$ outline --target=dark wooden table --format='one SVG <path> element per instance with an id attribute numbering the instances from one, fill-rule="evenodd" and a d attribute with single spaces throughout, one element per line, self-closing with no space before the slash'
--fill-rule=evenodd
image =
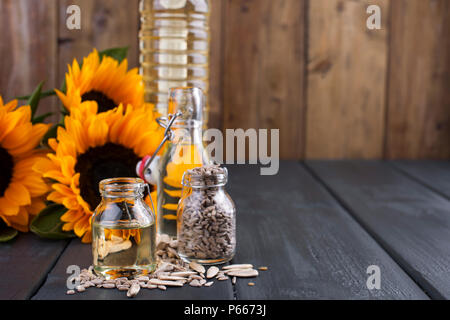
<path id="1" fill-rule="evenodd" d="M 240 279 L 235 286 L 229 281 L 218 282 L 209 288 L 170 288 L 165 292 L 158 290 L 143 290 L 136 299 L 239 299 L 450 299 L 450 162 L 416 161 L 385 162 L 375 161 L 309 161 L 305 163 L 282 161 L 279 174 L 275 176 L 260 176 L 258 166 L 231 166 L 229 192 L 235 200 L 238 210 L 238 251 L 233 263 L 251 263 L 257 266 L 268 266 L 269 270 L 253 280 L 257 286 L 248 286 L 249 280 Z M 68 241 L 48 241 L 27 233 L 9 243 L 0 245 L 0 299 L 126 299 L 125 293 L 114 290 L 91 288 L 84 293 L 73 296 L 66 296 L 67 266 L 72 265 L 87 266 L 91 264 L 90 246 L 81 244 L 79 239 Z M 366 283 L 368 278 L 367 268 L 372 265 L 380 266 L 381 274 L 381 290 L 369 290 Z"/>

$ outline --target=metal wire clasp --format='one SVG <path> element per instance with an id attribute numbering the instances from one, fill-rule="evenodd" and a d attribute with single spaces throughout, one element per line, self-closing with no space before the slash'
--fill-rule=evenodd
<path id="1" fill-rule="evenodd" d="M 159 125 L 163 128 L 165 128 L 164 137 L 163 139 L 154 153 L 151 157 L 149 156 L 144 157 L 140 163 L 138 164 L 137 171 L 139 177 L 148 183 L 150 182 L 145 178 L 146 172 L 150 166 L 157 156 L 157 155 L 167 141 L 173 141 L 173 132 L 171 129 L 176 119 L 182 116 L 182 112 L 179 112 L 175 114 L 169 114 L 168 117 L 161 117 L 156 120 Z"/>

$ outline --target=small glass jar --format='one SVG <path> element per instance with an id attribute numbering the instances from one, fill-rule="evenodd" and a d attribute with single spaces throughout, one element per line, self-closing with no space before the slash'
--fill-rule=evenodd
<path id="1" fill-rule="evenodd" d="M 93 239 L 92 243 L 94 272 L 108 279 L 122 277 L 130 277 L 141 274 L 147 274 L 153 272 L 156 266 L 155 244 L 156 240 L 156 223 L 155 214 L 143 200 L 145 188 L 149 189 L 142 179 L 128 178 L 117 178 L 100 181 L 100 191 L 102 200 L 92 217 L 92 225 Z"/>
<path id="2" fill-rule="evenodd" d="M 180 200 L 177 214 L 178 218 L 177 225 L 178 253 L 181 258 L 188 262 L 194 261 L 199 263 L 208 265 L 221 264 L 230 261 L 234 256 L 236 248 L 236 209 L 233 201 L 225 189 L 228 179 L 228 173 L 226 169 L 219 168 L 219 173 L 206 169 L 208 174 L 204 175 L 194 174 L 192 169 L 188 171 L 184 174 L 183 181 L 183 188 L 182 197 Z"/>

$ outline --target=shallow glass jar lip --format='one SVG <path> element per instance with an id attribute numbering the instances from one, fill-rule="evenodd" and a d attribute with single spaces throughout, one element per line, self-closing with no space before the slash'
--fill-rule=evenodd
<path id="1" fill-rule="evenodd" d="M 204 176 L 200 174 L 193 174 L 187 171 L 183 174 L 182 184 L 184 187 L 197 188 L 208 188 L 221 187 L 226 185 L 228 181 L 228 172 L 227 168 L 222 168 L 224 171 L 224 173 L 218 173 L 212 174 L 206 177 L 212 177 L 216 180 L 214 184 L 205 183 Z"/>
<path id="2" fill-rule="evenodd" d="M 129 195 L 142 194 L 146 186 L 145 182 L 139 178 L 128 178 L 124 177 L 122 178 L 115 178 L 105 179 L 101 181 L 99 185 L 100 193 L 103 195 Z"/>

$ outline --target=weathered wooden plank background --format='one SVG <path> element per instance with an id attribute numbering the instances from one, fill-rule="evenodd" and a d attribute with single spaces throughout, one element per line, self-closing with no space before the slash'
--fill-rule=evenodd
<path id="1" fill-rule="evenodd" d="M 285 159 L 385 158 L 392 159 L 450 159 L 450 37 L 450 0 L 212 0 L 211 89 L 211 128 L 281 128 L 281 157 Z M 138 66 L 138 0 L 0 0 L 0 93 L 6 100 L 31 91 L 41 80 L 46 79 L 46 89 L 58 87 L 70 60 L 83 57 L 95 46 L 100 50 L 115 46 L 130 46 L 130 66 Z M 65 27 L 66 9 L 69 4 L 78 4 L 82 11 L 82 31 L 70 31 Z M 382 10 L 382 30 L 368 30 L 365 25 L 369 4 L 378 4 Z M 43 109 L 56 110 L 59 103 L 55 99 L 47 101 Z"/>

